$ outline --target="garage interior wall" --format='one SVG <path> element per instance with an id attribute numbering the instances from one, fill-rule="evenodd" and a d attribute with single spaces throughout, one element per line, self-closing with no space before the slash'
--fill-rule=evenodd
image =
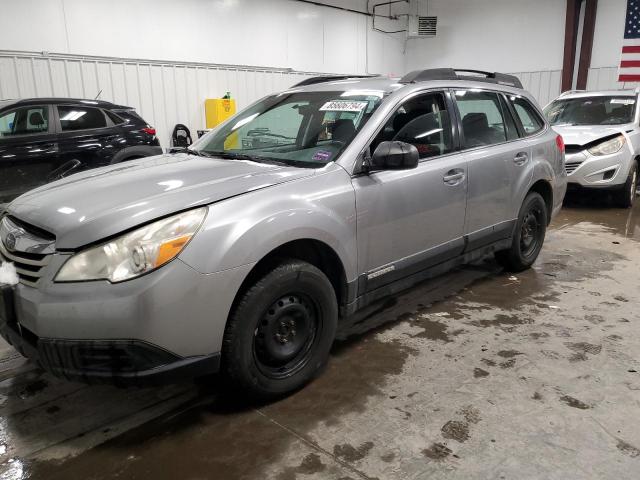
<path id="1" fill-rule="evenodd" d="M 402 74 L 404 70 L 404 35 L 385 35 L 370 29 L 370 18 L 360 14 L 288 0 L 115 0 L 107 2 L 79 0 L 22 0 L 18 2 L 3 2 L 0 18 L 0 98 L 10 98 L 53 95 L 93 98 L 102 90 L 100 98 L 135 107 L 145 120 L 156 127 L 162 145 L 166 147 L 175 123 L 184 123 L 194 131 L 204 127 L 204 98 L 220 98 L 229 90 L 240 109 L 269 93 L 286 88 L 308 76 L 320 73 L 365 73 Z M 323 0 L 327 3 L 365 12 L 367 0 Z M 388 28 L 399 22 L 387 21 Z"/>
<path id="2" fill-rule="evenodd" d="M 623 28 L 625 21 L 627 0 L 599 0 L 595 26 L 591 65 L 587 81 L 587 90 L 606 89 L 636 88 L 638 83 L 626 83 L 622 84 L 617 81 L 618 75 L 618 70 L 623 42 Z"/>
<path id="3" fill-rule="evenodd" d="M 204 98 L 220 97 L 229 90 L 241 108 L 273 91 L 284 89 L 308 76 L 320 73 L 375 73 L 399 75 L 414 69 L 449 66 L 515 73 L 543 106 L 560 93 L 565 6 L 564 0 L 416 0 L 378 9 L 380 14 L 415 13 L 438 16 L 437 37 L 405 40 L 404 33 L 390 35 L 371 30 L 371 17 L 292 0 L 115 0 L 108 2 L 77 0 L 23 0 L 3 3 L 0 19 L 0 98 L 40 96 L 68 96 L 92 98 L 102 91 L 100 98 L 135 107 L 144 118 L 157 129 L 162 145 L 166 147 L 174 124 L 185 123 L 194 131 L 204 127 Z M 619 88 L 617 72 L 626 4 L 626 0 L 600 0 L 588 88 Z M 316 0 L 323 3 L 363 11 L 382 0 Z M 377 19 L 378 25 L 389 30 L 405 28 L 406 16 L 395 21 Z"/>

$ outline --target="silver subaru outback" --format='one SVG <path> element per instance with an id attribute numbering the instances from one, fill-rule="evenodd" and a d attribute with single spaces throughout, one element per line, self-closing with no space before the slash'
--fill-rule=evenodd
<path id="1" fill-rule="evenodd" d="M 637 91 L 573 91 L 565 93 L 545 107 L 544 111 L 554 129 L 563 136 L 566 146 L 566 167 L 569 187 L 576 189 L 597 189 L 611 191 L 618 206 L 628 208 L 632 206 L 636 197 L 639 170 L 638 161 L 640 157 L 640 114 Z"/>
<path id="2" fill-rule="evenodd" d="M 281 93 L 268 96 L 245 109 L 185 150 L 81 173 L 28 192 L 11 203 L 0 223 L 0 257 L 14 264 L 20 283 L 2 289 L 0 332 L 14 347 L 52 373 L 72 379 L 126 383 L 166 382 L 220 371 L 237 388 L 259 399 L 275 398 L 301 387 L 317 374 L 327 359 L 338 324 L 349 322 L 360 308 L 456 266 L 492 254 L 510 271 L 525 270 L 534 262 L 543 245 L 547 224 L 561 207 L 566 188 L 562 138 L 550 128 L 538 106 L 515 77 L 496 73 L 434 69 L 410 73 L 402 78 L 321 77 L 308 79 Z"/>

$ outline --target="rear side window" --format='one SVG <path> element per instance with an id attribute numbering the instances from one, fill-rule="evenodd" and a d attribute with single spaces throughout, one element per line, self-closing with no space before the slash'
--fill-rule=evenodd
<path id="1" fill-rule="evenodd" d="M 144 125 L 148 124 L 134 111 L 136 110 L 118 110 L 114 112 L 126 122 L 136 125 Z"/>
<path id="2" fill-rule="evenodd" d="M 102 128 L 106 126 L 106 119 L 103 113 L 100 109 L 91 107 L 67 106 L 57 106 L 62 131 L 71 131 Z"/>
<path id="3" fill-rule="evenodd" d="M 522 97 L 512 96 L 510 98 L 524 131 L 527 136 L 537 133 L 544 127 L 544 123 L 538 114 L 536 110 L 529 101 Z"/>
<path id="4" fill-rule="evenodd" d="M 116 114 L 110 111 L 106 110 L 104 112 L 111 120 L 115 125 L 119 125 L 120 124 L 125 123 L 125 120 Z"/>
<path id="5" fill-rule="evenodd" d="M 456 101 L 460 114 L 465 148 L 470 148 L 501 143 L 507 141 L 507 134 L 499 98 L 497 93 L 467 90 L 458 90 L 455 94 Z"/>
<path id="6" fill-rule="evenodd" d="M 11 110 L 0 115 L 0 137 L 48 132 L 48 106 L 26 106 Z"/>

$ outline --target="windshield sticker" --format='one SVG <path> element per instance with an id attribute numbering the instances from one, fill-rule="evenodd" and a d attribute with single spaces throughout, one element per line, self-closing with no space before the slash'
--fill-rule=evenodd
<path id="1" fill-rule="evenodd" d="M 366 108 L 369 102 L 357 101 L 338 100 L 334 100 L 326 103 L 320 108 L 320 111 L 350 112 L 360 112 Z"/>
<path id="2" fill-rule="evenodd" d="M 613 98 L 615 99 L 611 99 L 610 103 L 613 104 L 631 105 L 635 103 L 635 99 L 631 98 L 632 99 L 617 98 Z"/>
<path id="3" fill-rule="evenodd" d="M 328 162 L 332 155 L 332 152 L 323 150 L 319 150 L 313 155 L 312 160 Z"/>

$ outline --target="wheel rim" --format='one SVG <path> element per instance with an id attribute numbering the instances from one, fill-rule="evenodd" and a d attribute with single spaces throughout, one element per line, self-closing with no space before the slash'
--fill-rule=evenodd
<path id="1" fill-rule="evenodd" d="M 256 364 L 262 373 L 272 378 L 283 378 L 293 375 L 307 364 L 321 324 L 317 306 L 308 295 L 293 293 L 281 297 L 272 304 L 263 314 L 254 333 L 253 351 Z"/>
<path id="2" fill-rule="evenodd" d="M 634 170 L 632 178 L 630 193 L 630 201 L 631 205 L 634 202 L 636 194 L 637 186 L 637 170 Z"/>
<path id="3" fill-rule="evenodd" d="M 539 209 L 534 208 L 527 212 L 524 217 L 521 228 L 520 241 L 520 248 L 523 256 L 527 257 L 534 253 L 540 244 L 540 233 L 542 228 L 541 219 L 541 213 Z"/>

